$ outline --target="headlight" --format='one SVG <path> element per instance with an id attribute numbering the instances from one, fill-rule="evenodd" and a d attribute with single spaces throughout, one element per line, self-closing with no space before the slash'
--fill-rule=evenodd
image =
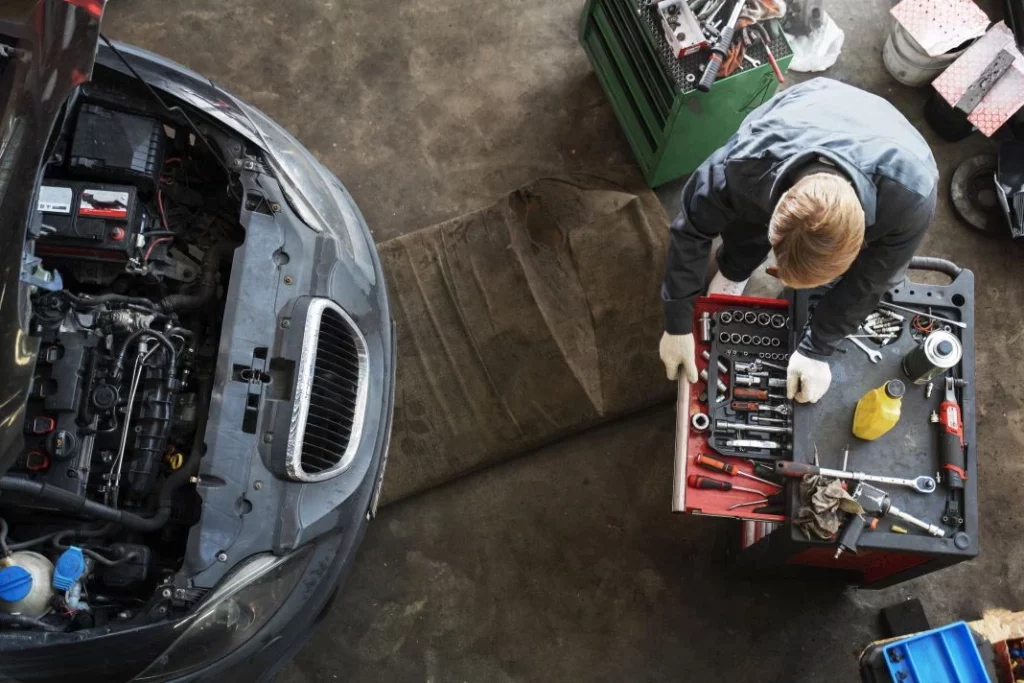
<path id="1" fill-rule="evenodd" d="M 250 119 L 257 130 L 262 136 L 273 165 L 285 176 L 281 181 L 285 188 L 289 203 L 305 222 L 317 231 L 322 232 L 333 227 L 341 229 L 345 221 L 334 201 L 330 186 L 318 167 L 318 163 L 290 133 L 259 110 L 242 102 L 238 101 L 240 107 Z"/>
<path id="2" fill-rule="evenodd" d="M 313 546 L 308 545 L 283 558 L 267 555 L 257 556 L 248 562 L 212 592 L 200 606 L 194 617 L 183 622 L 184 631 L 166 651 L 135 680 L 153 683 L 185 675 L 208 665 L 235 651 L 259 632 L 293 591 L 310 560 Z"/>
<path id="3" fill-rule="evenodd" d="M 304 222 L 319 232 L 328 231 L 341 237 L 344 248 L 372 283 L 375 279 L 368 243 L 369 237 L 360 229 L 364 222 L 351 198 L 333 175 L 285 129 L 259 110 L 239 100 L 235 100 L 260 134 L 289 204 Z"/>

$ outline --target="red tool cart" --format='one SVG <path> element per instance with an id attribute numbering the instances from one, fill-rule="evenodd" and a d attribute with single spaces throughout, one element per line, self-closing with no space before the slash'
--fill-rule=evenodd
<path id="1" fill-rule="evenodd" d="M 830 361 L 833 379 L 829 392 L 816 404 L 789 404 L 784 398 L 784 367 L 822 292 L 818 290 L 791 292 L 789 300 L 720 296 L 701 298 L 695 304 L 694 325 L 698 368 L 709 373 L 693 387 L 680 383 L 673 496 L 673 511 L 735 518 L 742 521 L 736 567 L 763 575 L 813 576 L 874 588 L 886 587 L 971 558 L 978 554 L 977 455 L 975 442 L 973 273 L 941 259 L 916 258 L 910 268 L 940 272 L 951 277 L 948 285 L 920 284 L 907 280 L 884 295 L 883 302 L 905 318 L 896 339 L 882 346 L 868 345 L 880 354 L 876 363 L 850 340 L 844 341 Z M 849 451 L 847 471 L 910 479 L 927 475 L 940 481 L 934 491 L 926 493 L 903 486 L 874 483 L 888 494 L 887 504 L 935 527 L 933 535 L 888 514 L 877 514 L 858 540 L 856 550 L 836 557 L 836 541 L 811 540 L 790 521 L 800 504 L 796 479 L 777 479 L 785 488 L 783 497 L 770 497 L 779 488 L 751 479 L 740 472 L 768 479 L 776 461 L 813 463 L 816 449 L 823 468 L 842 469 L 846 447 Z M 941 329 L 956 336 L 963 347 L 962 359 L 950 374 L 956 377 L 956 399 L 962 414 L 966 479 L 962 490 L 951 488 L 940 460 L 941 426 L 932 421 L 945 400 L 944 374 L 932 378 L 933 388 L 910 382 L 902 368 L 903 357 L 917 346 L 925 334 Z M 899 423 L 875 441 L 862 441 L 851 434 L 855 406 L 863 394 L 896 378 L 906 383 Z M 731 411 L 736 388 L 772 393 L 753 413 Z M 761 313 L 784 316 L 786 325 L 781 331 L 769 324 L 771 339 L 753 333 L 766 318 Z M 697 475 L 733 483 L 734 490 L 695 488 Z M 736 467 L 733 475 L 707 468 L 707 457 Z M 766 493 L 770 503 L 737 507 L 756 500 L 756 493 L 735 490 L 735 485 Z M 732 323 L 738 313 L 755 322 L 753 329 Z M 756 386 L 737 386 L 753 381 L 736 368 L 770 371 L 753 373 Z M 781 336 L 787 340 L 781 351 L 770 340 Z M 782 410 L 762 413 L 763 405 L 783 406 Z M 708 415 L 706 429 L 701 417 L 694 426 L 694 415 Z M 744 426 L 744 419 L 757 419 L 756 424 Z M 914 311 L 933 316 L 916 318 Z M 851 492 L 859 482 L 849 481 Z"/>

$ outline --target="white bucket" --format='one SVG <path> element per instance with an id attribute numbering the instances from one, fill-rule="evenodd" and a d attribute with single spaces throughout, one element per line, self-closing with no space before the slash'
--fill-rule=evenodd
<path id="1" fill-rule="evenodd" d="M 903 28 L 897 21 L 893 21 L 890 33 L 887 37 L 882 52 L 884 66 L 893 78 L 905 85 L 913 87 L 921 87 L 928 84 L 967 49 L 967 45 L 935 57 L 929 56 L 925 51 Z"/>

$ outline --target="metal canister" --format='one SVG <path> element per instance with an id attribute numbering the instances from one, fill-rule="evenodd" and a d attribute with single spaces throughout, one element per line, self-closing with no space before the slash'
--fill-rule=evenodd
<path id="1" fill-rule="evenodd" d="M 949 332 L 939 330 L 931 333 L 924 339 L 922 343 L 905 355 L 902 362 L 902 366 L 905 374 L 914 384 L 924 385 L 937 375 L 942 374 L 959 363 L 962 357 L 962 346 L 956 336 Z"/>

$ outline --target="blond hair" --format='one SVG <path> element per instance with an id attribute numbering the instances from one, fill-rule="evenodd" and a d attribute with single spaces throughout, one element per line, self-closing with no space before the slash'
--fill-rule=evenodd
<path id="1" fill-rule="evenodd" d="M 783 194 L 774 211 L 770 222 L 769 237 L 778 264 L 779 278 L 788 286 L 799 289 L 819 286 L 827 283 L 846 272 L 857 256 L 862 246 L 865 226 L 864 212 L 855 191 L 845 179 L 828 173 L 815 173 L 802 178 Z"/>

